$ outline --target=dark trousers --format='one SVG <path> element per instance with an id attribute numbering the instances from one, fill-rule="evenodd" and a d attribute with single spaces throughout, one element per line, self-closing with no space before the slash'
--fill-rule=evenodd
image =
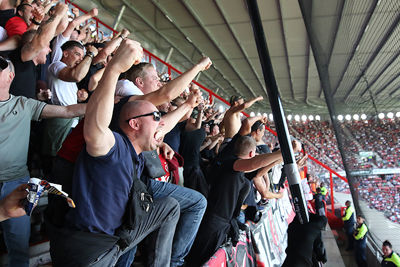
<path id="1" fill-rule="evenodd" d="M 79 231 L 63 229 L 50 224 L 49 230 L 50 248 L 51 255 L 53 262 L 53 266 L 84 266 L 107 267 L 115 265 L 119 257 L 134 247 L 150 233 L 158 229 L 155 245 L 155 256 L 149 264 L 149 266 L 170 266 L 172 243 L 176 225 L 179 219 L 179 204 L 174 198 L 167 197 L 163 199 L 154 200 L 153 207 L 147 216 L 138 227 L 128 232 L 128 244 L 130 245 L 122 250 L 118 244 L 114 244 L 111 248 L 107 248 L 102 252 L 93 260 L 86 262 L 85 249 L 79 242 L 75 242 L 70 238 Z M 86 245 L 90 246 L 90 242 L 95 243 L 96 239 L 91 240 L 87 240 Z"/>
<path id="2" fill-rule="evenodd" d="M 364 237 L 364 239 L 355 241 L 355 256 L 358 267 L 367 267 L 366 252 L 366 237 Z"/>

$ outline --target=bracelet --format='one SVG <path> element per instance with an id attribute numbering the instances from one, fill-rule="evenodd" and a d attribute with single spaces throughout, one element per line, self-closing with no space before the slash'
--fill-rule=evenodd
<path id="1" fill-rule="evenodd" d="M 91 51 L 87 52 L 85 56 L 89 56 L 92 60 L 94 57 L 94 56 L 93 52 L 89 52 Z"/>
<path id="2" fill-rule="evenodd" d="M 34 24 L 39 26 L 41 23 L 36 21 L 35 19 L 31 19 L 31 22 Z"/>

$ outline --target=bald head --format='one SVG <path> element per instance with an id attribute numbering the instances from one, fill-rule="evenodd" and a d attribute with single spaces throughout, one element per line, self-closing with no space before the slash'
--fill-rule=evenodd
<path id="1" fill-rule="evenodd" d="M 121 129 L 124 130 L 124 128 L 128 127 L 128 125 L 126 121 L 133 117 L 152 112 L 157 110 L 157 108 L 151 103 L 147 101 L 141 100 L 136 100 L 131 102 L 127 102 L 123 107 L 120 114 L 119 119 L 119 124 Z"/>

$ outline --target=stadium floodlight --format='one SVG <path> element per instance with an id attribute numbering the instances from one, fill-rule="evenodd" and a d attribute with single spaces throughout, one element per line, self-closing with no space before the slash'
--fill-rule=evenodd
<path id="1" fill-rule="evenodd" d="M 390 119 L 391 119 L 395 116 L 394 115 L 392 112 L 388 112 L 390 113 L 387 113 L 387 117 Z"/>
<path id="2" fill-rule="evenodd" d="M 343 115 L 338 115 L 337 118 L 338 120 L 342 121 L 343 119 Z"/>
<path id="3" fill-rule="evenodd" d="M 257 116 L 261 116 L 261 113 L 259 112 L 258 111 Z"/>
<path id="4" fill-rule="evenodd" d="M 318 122 L 319 121 L 321 120 L 321 117 L 318 115 L 316 115 L 315 118 Z"/>
<path id="5" fill-rule="evenodd" d="M 358 114 L 354 114 L 353 117 L 354 120 L 358 121 L 359 119 L 359 115 Z"/>
<path id="6" fill-rule="evenodd" d="M 346 120 L 349 121 L 351 120 L 351 115 L 347 114 L 345 117 Z"/>
<path id="7" fill-rule="evenodd" d="M 267 113 L 263 113 L 263 117 L 268 117 L 268 114 Z"/>
<path id="8" fill-rule="evenodd" d="M 366 114 L 362 114 L 361 117 L 362 120 L 366 120 L 367 118 Z"/>
<path id="9" fill-rule="evenodd" d="M 396 112 L 396 115 L 395 115 L 398 119 L 400 116 L 400 112 Z"/>
<path id="10" fill-rule="evenodd" d="M 225 110 L 223 106 L 221 105 L 219 105 L 219 109 L 218 107 L 220 113 L 223 113 Z"/>
<path id="11" fill-rule="evenodd" d="M 291 114 L 287 116 L 287 119 L 290 121 L 291 120 L 293 116 Z"/>
<path id="12" fill-rule="evenodd" d="M 254 111 L 253 113 L 252 111 L 250 114 L 250 117 L 254 117 L 255 115 Z"/>
<path id="13" fill-rule="evenodd" d="M 309 115 L 308 119 L 311 121 L 314 120 L 314 116 L 313 115 Z"/>
<path id="14" fill-rule="evenodd" d="M 379 113 L 378 116 L 379 119 L 384 119 L 385 115 L 384 113 Z"/>
<path id="15" fill-rule="evenodd" d="M 295 121 L 300 121 L 300 116 L 296 114 L 294 117 Z"/>
<path id="16" fill-rule="evenodd" d="M 269 116 L 268 116 L 270 121 L 273 121 L 273 114 L 271 114 L 273 113 L 269 114 Z"/>
<path id="17" fill-rule="evenodd" d="M 302 121 L 306 122 L 305 121 L 307 120 L 307 116 L 306 115 L 302 115 L 301 117 Z"/>

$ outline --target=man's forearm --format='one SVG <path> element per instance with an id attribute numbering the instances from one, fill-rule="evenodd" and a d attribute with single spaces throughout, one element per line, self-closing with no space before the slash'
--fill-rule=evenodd
<path id="1" fill-rule="evenodd" d="M 74 75 L 73 75 L 76 80 L 76 82 L 80 82 L 87 74 L 91 65 L 92 61 L 92 59 L 90 56 L 86 55 L 80 63 L 75 67 L 73 71 L 74 73 Z"/>
<path id="2" fill-rule="evenodd" d="M 163 133 L 165 134 L 171 131 L 179 121 L 188 111 L 192 109 L 192 108 L 189 104 L 185 103 L 180 106 L 180 107 L 173 111 L 168 113 L 164 116 L 163 117 L 165 124 L 162 128 Z"/>
<path id="3" fill-rule="evenodd" d="M 86 110 L 87 104 L 74 104 L 76 105 L 72 105 L 66 106 L 66 112 L 65 117 L 68 118 L 72 118 L 81 116 L 85 114 Z"/>
<path id="4" fill-rule="evenodd" d="M 108 128 L 111 121 L 114 104 L 115 85 L 117 82 L 120 73 L 116 72 L 113 68 L 106 68 L 102 77 L 99 82 L 99 84 L 89 100 L 87 108 L 87 113 L 85 121 L 85 126 L 93 125 L 100 130 Z"/>
<path id="5" fill-rule="evenodd" d="M 48 46 L 51 40 L 54 36 L 57 27 L 65 13 L 62 8 L 59 8 L 56 13 L 51 16 L 47 21 L 41 23 L 41 24 L 33 38 L 32 41 L 24 45 L 21 52 L 21 58 L 23 62 L 31 60 L 40 52 L 47 46 Z M 66 12 L 66 8 L 65 9 Z"/>

